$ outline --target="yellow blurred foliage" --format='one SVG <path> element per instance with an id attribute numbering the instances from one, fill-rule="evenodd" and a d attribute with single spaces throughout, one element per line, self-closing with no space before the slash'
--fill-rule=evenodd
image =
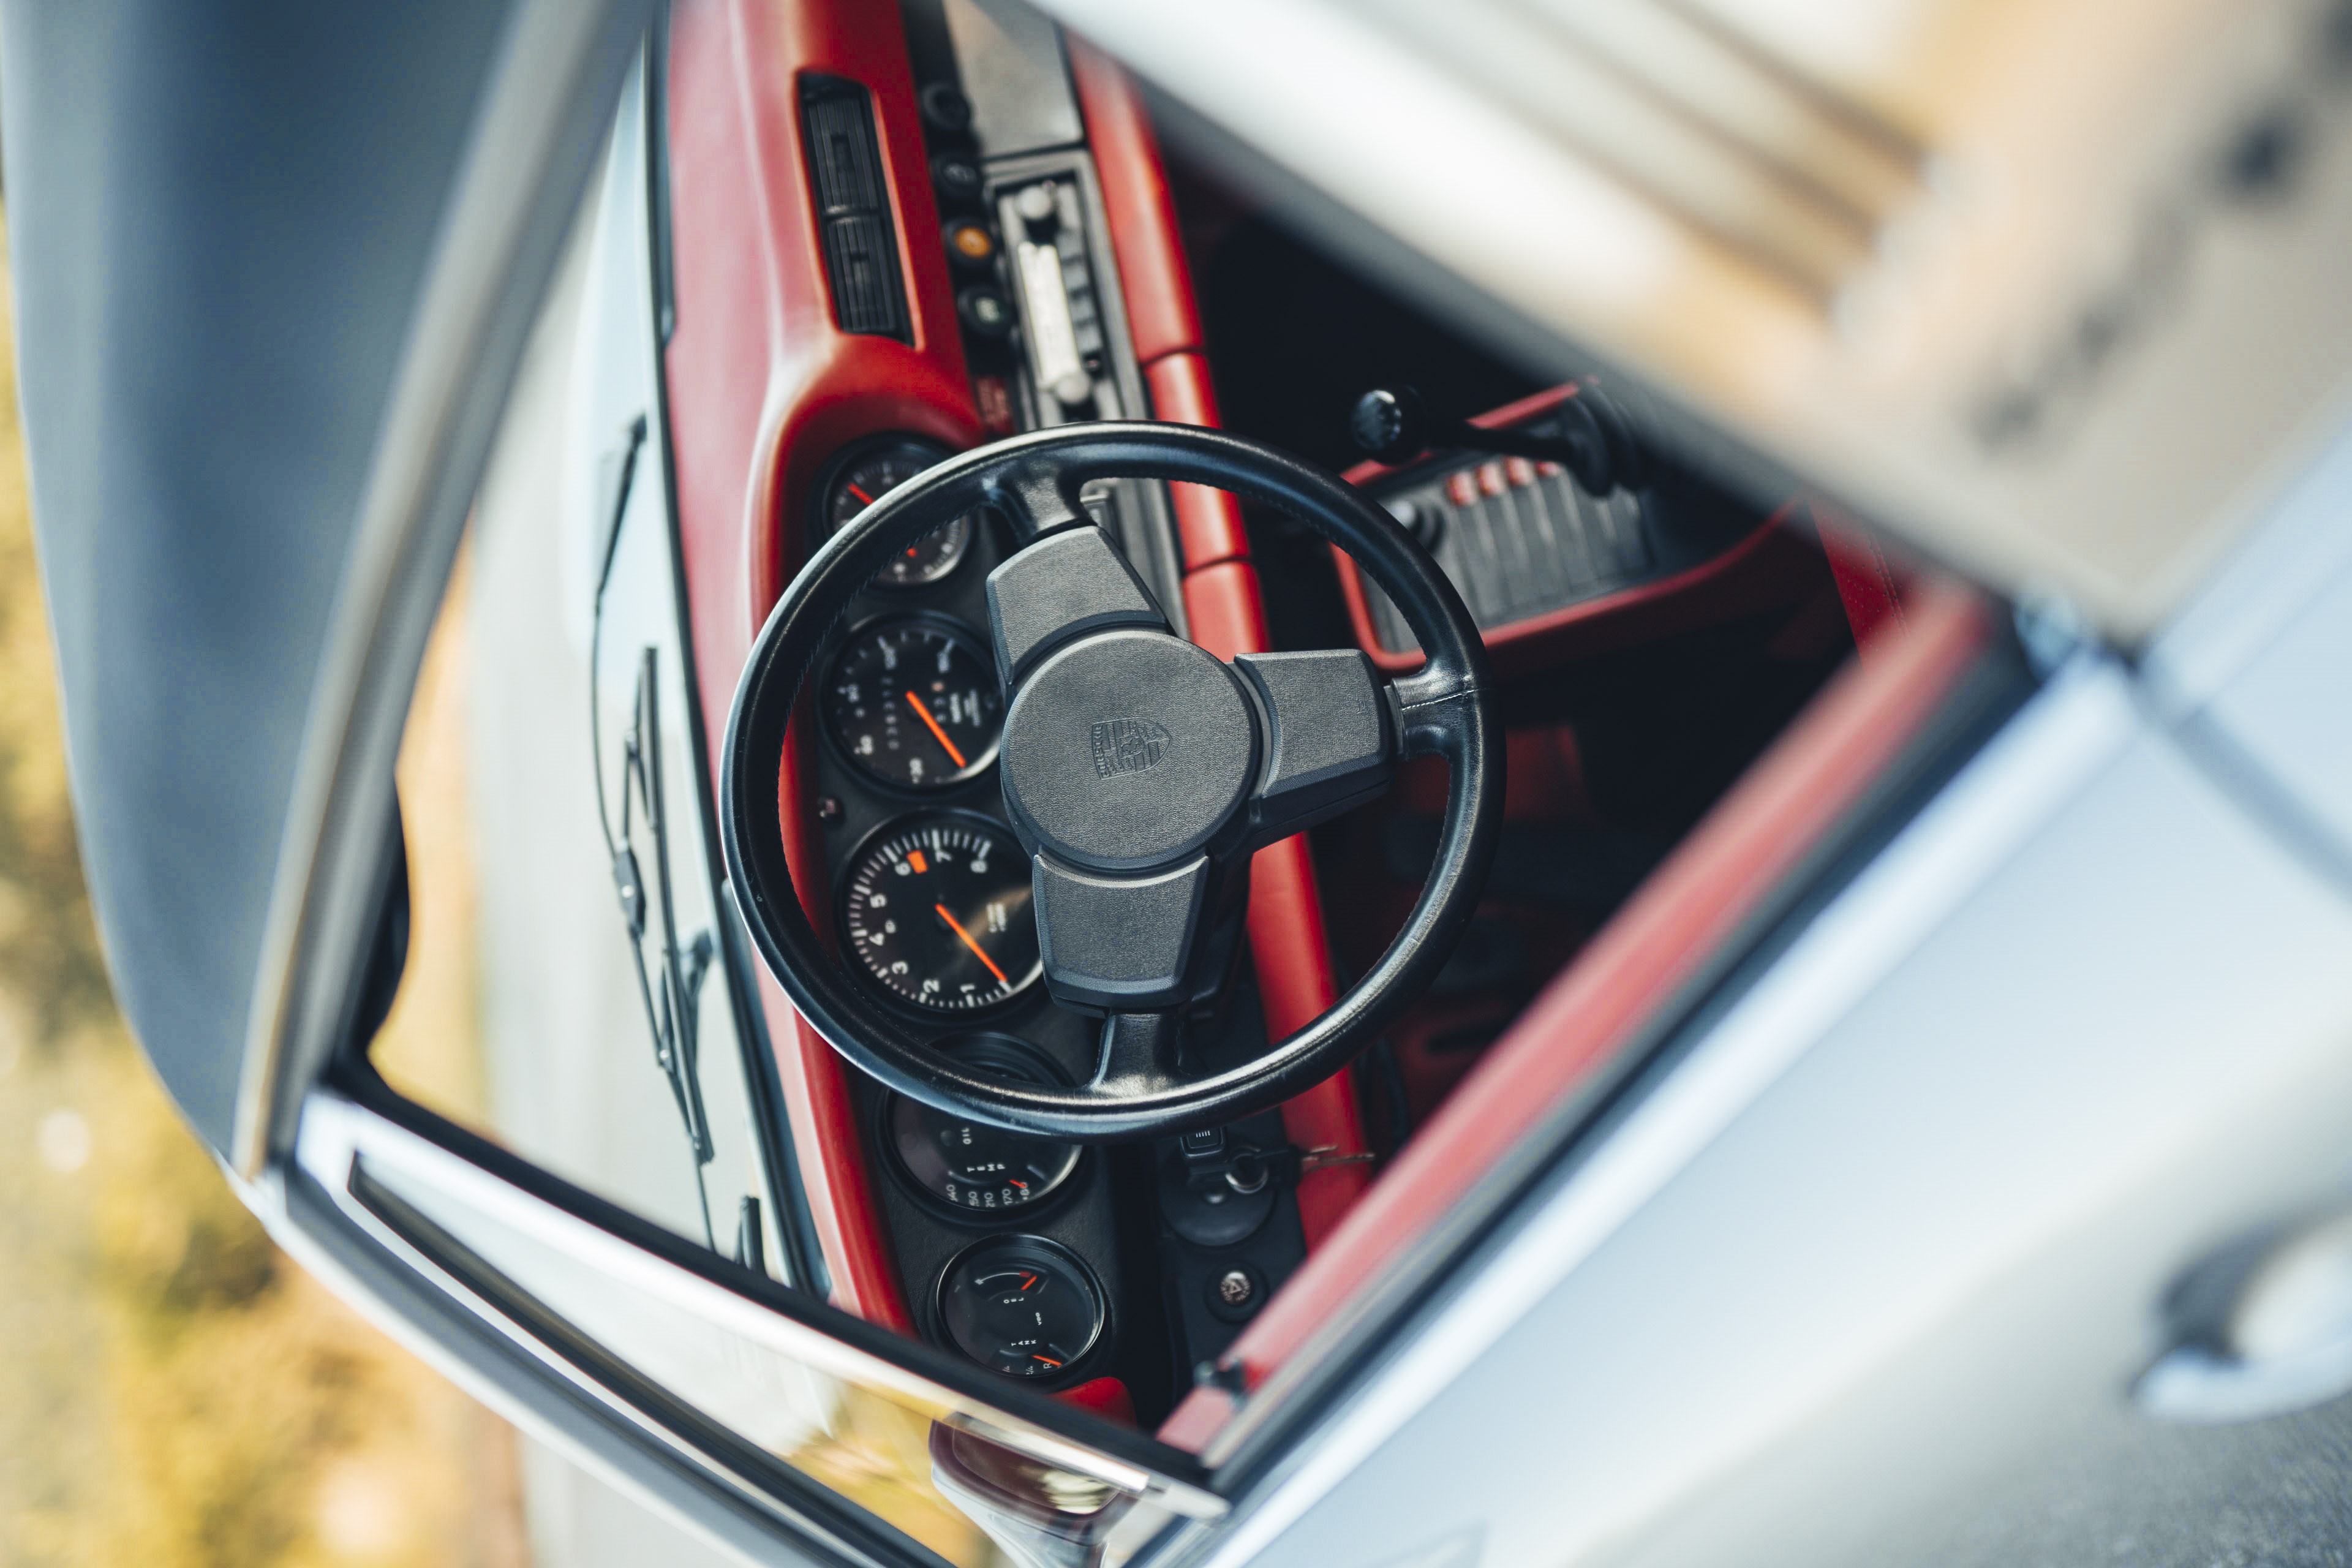
<path id="1" fill-rule="evenodd" d="M 76 856 L 48 637 L 39 595 L 13 380 L 0 385 L 0 1563 L 17 1568 L 266 1568 L 271 1565 L 518 1564 L 525 1561 L 513 1436 L 503 1425 L 343 1307 L 275 1249 L 170 1106 L 112 1008 Z M 476 1036 L 469 965 L 458 961 L 451 982 L 404 999 L 388 1047 L 458 1094 L 476 1093 L 467 1047 Z M 470 877 L 431 875 L 419 864 L 419 889 L 445 888 L 451 897 L 417 910 L 417 940 L 469 951 Z M 404 789 L 449 790 L 463 764 L 453 742 L 438 742 L 403 772 Z"/>

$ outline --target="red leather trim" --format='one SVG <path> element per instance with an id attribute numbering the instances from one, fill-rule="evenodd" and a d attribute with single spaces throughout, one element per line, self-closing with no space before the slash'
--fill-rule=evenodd
<path id="1" fill-rule="evenodd" d="M 1073 77 L 1100 182 L 1112 245 L 1118 257 L 1132 344 L 1139 362 L 1147 366 L 1168 353 L 1201 349 L 1202 337 L 1187 258 L 1178 237 L 1176 215 L 1155 135 L 1132 79 L 1115 63 L 1074 37 L 1067 47 Z"/>
<path id="2" fill-rule="evenodd" d="M 1349 1301 L 1400 1262 L 1501 1155 L 1528 1135 L 1664 1008 L 1861 799 L 1943 702 L 1986 643 L 1991 623 L 1982 601 L 1958 585 L 1939 584 L 1921 595 L 1876 661 L 1849 667 L 1702 822 L 1601 934 L 1551 983 L 1391 1163 L 1382 1179 L 1240 1336 L 1227 1358 L 1256 1387 Z M 1223 1395 L 1203 1390 L 1188 1397 L 1160 1431 L 1168 1440 L 1196 1450 L 1222 1424 Z"/>
<path id="3" fill-rule="evenodd" d="M 1248 927 L 1266 1030 L 1275 1040 L 1293 1035 L 1329 1009 L 1338 1001 L 1339 990 L 1307 842 L 1302 835 L 1272 845 L 1254 857 Z M 1285 1134 L 1293 1144 L 1328 1159 L 1369 1153 L 1352 1073 L 1343 1070 L 1283 1104 Z M 1370 1163 L 1361 1160 L 1309 1170 L 1296 1189 L 1303 1237 L 1310 1255 L 1327 1240 L 1373 1184 Z"/>
<path id="4" fill-rule="evenodd" d="M 914 1323 L 874 1191 L 869 1160 L 842 1059 L 793 1007 L 763 963 L 758 966 L 761 1003 L 777 1058 L 794 1151 L 821 1249 L 829 1268 L 834 1303 L 878 1323 L 912 1334 Z M 803 781 L 805 760 L 800 741 L 811 729 L 804 701 L 793 722 L 778 783 L 778 806 L 788 863 L 805 909 L 830 911 L 829 886 Z"/>
<path id="5" fill-rule="evenodd" d="M 1224 562 L 1187 574 L 1181 588 L 1192 641 L 1220 658 L 1229 660 L 1237 653 L 1266 650 L 1269 642 L 1254 563 L 1244 560 Z"/>
<path id="6" fill-rule="evenodd" d="M 1306 839 L 1294 836 L 1260 852 L 1253 860 L 1248 931 L 1266 1030 L 1276 1040 L 1295 1032 L 1331 1007 L 1339 992 Z M 1255 566 L 1245 560 L 1228 561 L 1191 573 L 1184 580 L 1185 604 L 1193 641 L 1222 658 L 1268 647 Z M 1350 1074 L 1343 1071 L 1287 1101 L 1283 1108 L 1286 1135 L 1300 1148 L 1356 1155 L 1369 1151 Z M 1303 1176 L 1297 1191 L 1304 1237 L 1310 1252 L 1322 1243 L 1371 1184 L 1369 1164 L 1359 1163 L 1320 1168 Z"/>
<path id="7" fill-rule="evenodd" d="M 1497 672 L 1514 675 L 1558 659 L 1604 651 L 1787 603 L 1817 579 L 1822 562 L 1810 542 L 1782 524 L 1789 512 L 1785 508 L 1739 542 L 1713 559 L 1674 575 L 1486 632 L 1486 642 Z M 1419 668 L 1423 656 L 1387 648 L 1378 638 L 1360 577 L 1352 559 L 1334 550 L 1340 587 L 1360 645 L 1379 668 L 1392 674 Z"/>
<path id="8" fill-rule="evenodd" d="M 1200 353 L 1202 336 L 1189 268 L 1154 133 L 1131 79 L 1116 64 L 1074 38 L 1069 47 L 1071 67 L 1098 174 L 1111 246 L 1117 257 L 1131 339 L 1158 419 L 1215 427 L 1220 424 L 1206 362 Z M 1184 563 L 1189 570 L 1245 556 L 1249 552 L 1237 501 L 1224 491 L 1175 484 L 1171 489 Z"/>
<path id="9" fill-rule="evenodd" d="M 1823 551 L 1827 557 L 1856 645 L 1865 658 L 1878 657 L 1874 647 L 1879 632 L 1892 625 L 1898 627 L 1906 618 L 1904 586 L 1875 536 L 1863 525 L 1815 500 L 1810 506 Z"/>
<path id="10" fill-rule="evenodd" d="M 1249 547 L 1238 500 L 1229 492 L 1202 486 L 1176 483 L 1170 487 L 1182 557 L 1188 571 L 1249 555 Z M 1221 423 L 1205 358 L 1196 353 L 1170 353 L 1150 365 L 1144 373 L 1156 419 L 1214 428 Z"/>
<path id="11" fill-rule="evenodd" d="M 1157 1430 L 1159 1439 L 1175 1447 L 1196 1454 L 1202 1452 L 1237 1410 L 1237 1402 L 1223 1390 L 1202 1385 L 1189 1392 Z"/>
<path id="12" fill-rule="evenodd" d="M 844 0 L 680 0 L 672 12 L 668 102 L 677 327 L 666 352 L 671 437 L 692 635 L 714 752 L 753 635 L 803 552 L 802 526 L 816 472 L 841 446 L 867 435 L 905 430 L 961 448 L 979 438 L 920 133 L 899 9 Z M 796 80 L 804 70 L 856 79 L 872 89 L 884 169 L 898 215 L 914 342 L 842 333 L 835 327 L 801 147 Z M 764 979 L 761 989 L 814 1219 L 841 1307 L 897 1328 L 911 1323 L 866 1166 L 841 1062 Z M 778 783 L 794 877 L 809 900 L 820 859 L 807 841 L 793 751 Z M 822 926 L 830 916 L 818 899 L 809 911 Z"/>
<path id="13" fill-rule="evenodd" d="M 1129 1393 L 1123 1382 L 1116 1377 L 1103 1376 L 1079 1384 L 1054 1395 L 1055 1399 L 1129 1426 L 1137 1425 Z"/>

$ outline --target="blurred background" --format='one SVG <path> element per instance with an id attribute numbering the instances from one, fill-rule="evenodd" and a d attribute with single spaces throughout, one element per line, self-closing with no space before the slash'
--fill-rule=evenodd
<path id="1" fill-rule="evenodd" d="M 0 1563 L 12 1568 L 183 1568 L 331 1563 L 514 1567 L 535 1560 L 521 1506 L 523 1465 L 561 1463 L 525 1451 L 512 1430 L 333 1298 L 269 1242 L 170 1105 L 114 1009 L 79 871 L 17 417 L 12 325 L 0 314 L 9 374 L 0 377 Z M 481 1093 L 471 953 L 472 882 L 461 842 L 421 842 L 416 941 L 444 953 L 435 984 L 405 987 L 383 1044 L 407 1076 L 458 1103 Z M 449 795 L 463 789 L 463 758 L 453 683 L 464 658 L 460 640 L 443 637 L 428 664 L 403 764 L 403 793 Z M 550 1541 L 538 1560 L 572 1556 Z"/>
<path id="2" fill-rule="evenodd" d="M 13 374 L 13 332 L 1 318 L 12 374 L 0 379 L 0 1563 L 20 1567 L 144 1563 L 155 1568 L 326 1563 L 517 1565 L 531 1560 L 520 1510 L 517 1441 L 510 1429 L 336 1300 L 271 1245 L 171 1107 L 113 1009 L 78 863 L 47 623 L 39 592 Z M 414 1069 L 461 1081 L 471 1072 L 467 996 L 407 997 L 401 1045 Z M 449 745 L 425 751 L 426 787 L 458 788 L 461 757 Z M 460 898 L 419 919 L 421 941 L 464 935 L 425 927 L 467 915 Z"/>

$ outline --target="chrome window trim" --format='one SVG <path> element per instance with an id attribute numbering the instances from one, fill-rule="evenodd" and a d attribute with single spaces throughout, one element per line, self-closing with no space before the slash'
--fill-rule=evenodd
<path id="1" fill-rule="evenodd" d="M 373 1216 L 353 1214 L 338 1184 L 320 1184 L 299 1162 L 277 1162 L 255 1183 L 226 1173 L 232 1185 L 280 1247 L 372 1322 L 451 1381 L 572 1463 L 702 1541 L 745 1562 L 770 1562 L 780 1541 L 837 1563 L 898 1567 L 908 1561 L 829 1528 L 815 1512 L 753 1486 L 558 1361 L 547 1376 L 548 1354 Z M 497 1347 L 486 1355 L 450 1329 L 460 1321 L 480 1325 L 479 1344 Z M 438 1318 L 401 1297 L 425 1299 L 452 1315 Z"/>
<path id="2" fill-rule="evenodd" d="M 674 1445 L 680 1441 L 544 1343 L 390 1226 L 351 1190 L 354 1173 L 370 1168 L 424 1184 L 656 1300 L 845 1382 L 883 1389 L 912 1401 L 950 1410 L 954 1420 L 1046 1464 L 1079 1472 L 1190 1519 L 1216 1520 L 1227 1512 L 1227 1502 L 1207 1488 L 1088 1447 L 1017 1413 L 851 1343 L 778 1306 L 768 1306 L 520 1187 L 424 1135 L 332 1090 L 320 1090 L 305 1106 L 293 1163 L 332 1198 L 340 1214 L 451 1297 L 573 1383 L 591 1389 Z M 796 1300 L 778 1286 L 779 1298 L 814 1319 L 835 1310 Z"/>

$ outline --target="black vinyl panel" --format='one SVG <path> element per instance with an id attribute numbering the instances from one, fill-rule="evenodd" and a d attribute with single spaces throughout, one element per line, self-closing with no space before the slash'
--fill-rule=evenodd
<path id="1" fill-rule="evenodd" d="M 838 78 L 809 77 L 801 85 L 801 111 L 805 159 L 815 200 L 836 324 L 845 332 L 911 340 L 896 227 L 890 209 L 875 131 L 870 94 L 860 85 Z"/>

